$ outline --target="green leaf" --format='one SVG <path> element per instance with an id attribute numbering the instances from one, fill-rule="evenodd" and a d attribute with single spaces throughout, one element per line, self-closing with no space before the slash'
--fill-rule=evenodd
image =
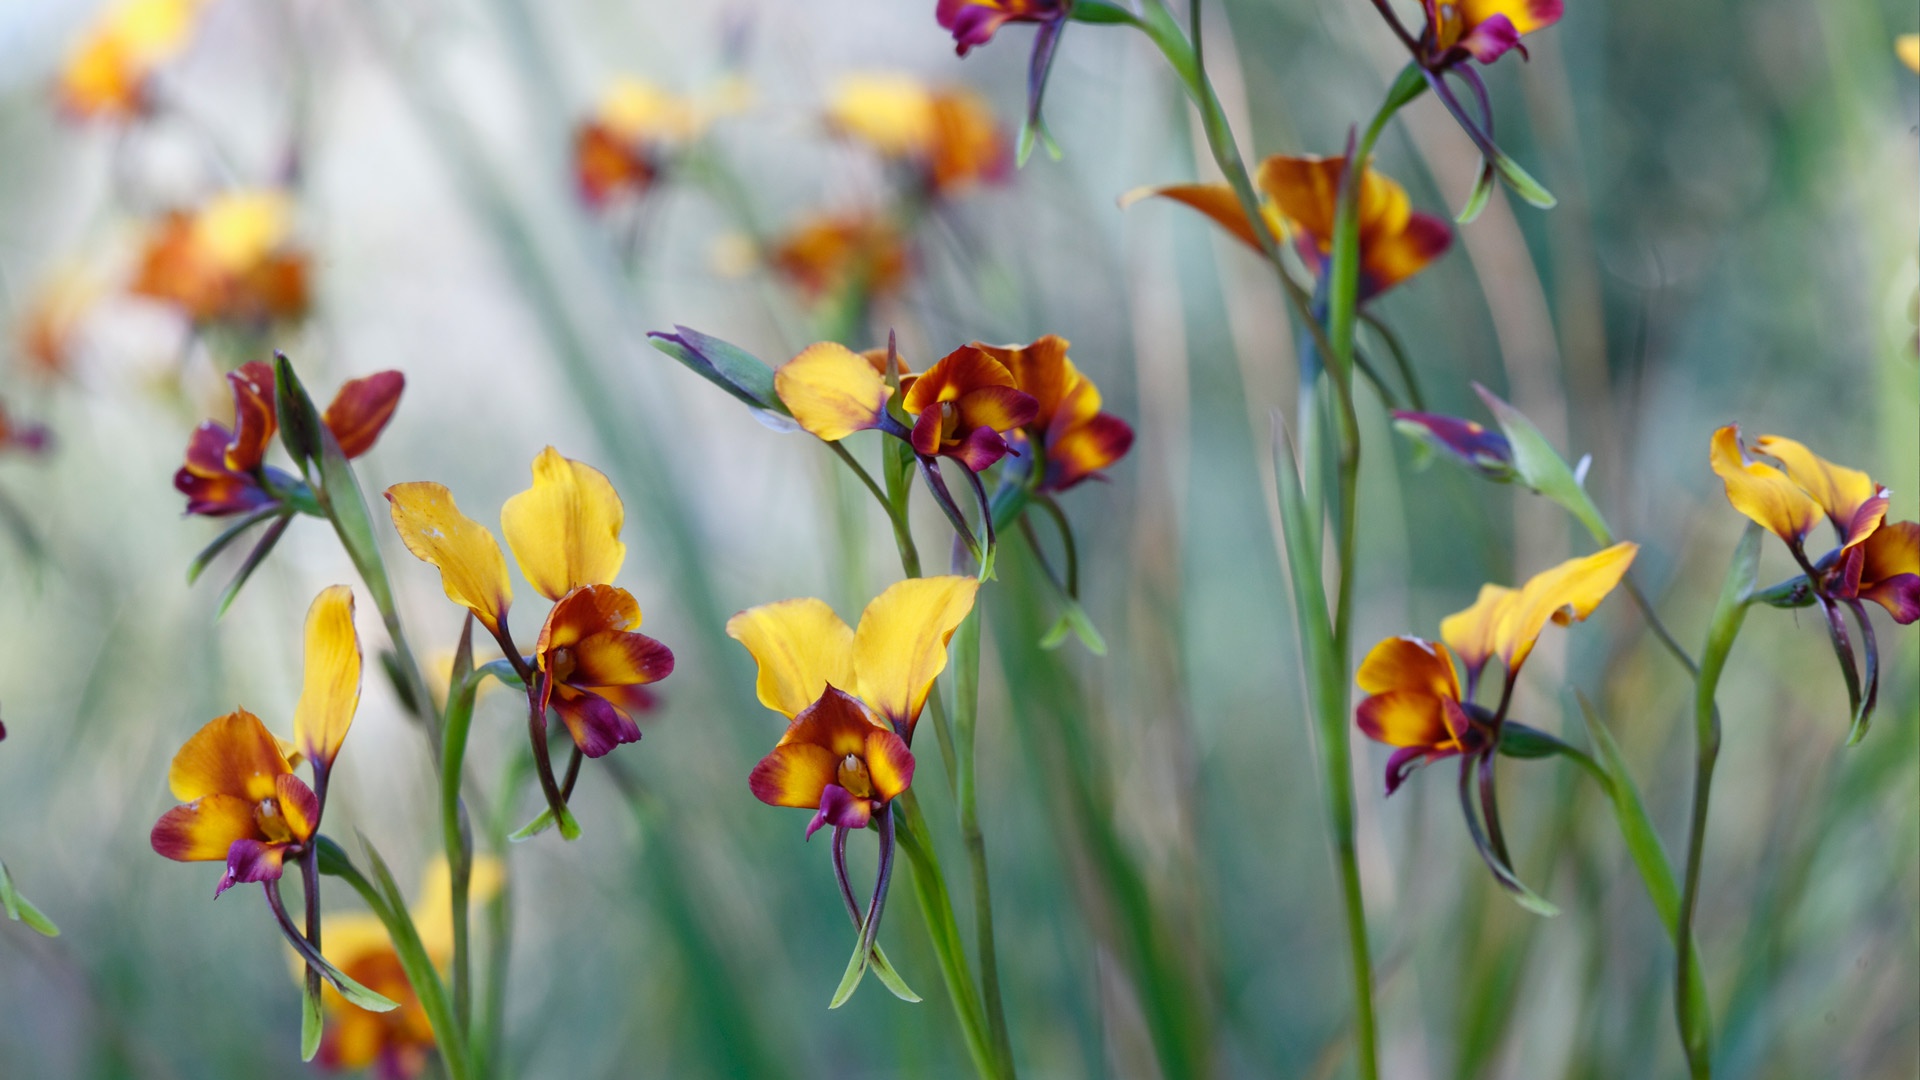
<path id="1" fill-rule="evenodd" d="M 302 980 L 302 1010 L 301 1061 L 310 1063 L 317 1054 L 323 1036 L 323 1017 L 320 994 L 309 981 Z"/>
<path id="2" fill-rule="evenodd" d="M 1069 17 L 1073 21 L 1097 25 L 1137 25 L 1139 21 L 1132 13 L 1120 6 L 1101 0 L 1076 0 L 1069 9 Z"/>
<path id="3" fill-rule="evenodd" d="M 1542 185 L 1504 153 L 1496 153 L 1490 163 L 1510 188 L 1521 198 L 1537 208 L 1549 209 L 1557 205 L 1557 199 Z"/>
<path id="4" fill-rule="evenodd" d="M 653 347 L 676 360 L 749 406 L 784 417 L 791 414 L 777 394 L 773 368 L 757 357 L 734 345 L 677 324 L 674 333 L 652 332 L 648 336 Z"/>
<path id="5" fill-rule="evenodd" d="M 18 892 L 3 861 L 0 861 L 0 907 L 11 921 L 24 922 L 28 927 L 49 938 L 58 937 L 61 932 L 54 923 L 24 896 Z"/>
<path id="6" fill-rule="evenodd" d="M 1466 201 L 1456 215 L 1455 222 L 1461 225 L 1470 224 L 1478 218 L 1488 204 L 1496 184 L 1496 172 L 1491 162 L 1484 162 Z"/>
<path id="7" fill-rule="evenodd" d="M 303 475 L 312 480 L 311 465 L 320 458 L 322 450 L 321 432 L 326 426 L 301 384 L 292 374 L 291 363 L 284 353 L 276 351 L 274 355 L 276 420 L 283 444 Z"/>
<path id="8" fill-rule="evenodd" d="M 842 1006 L 851 996 L 863 979 L 868 968 L 868 952 L 864 947 L 864 942 L 857 936 L 855 947 L 846 969 L 830 1003 L 829 1009 L 836 1009 Z"/>
<path id="9" fill-rule="evenodd" d="M 363 493 L 351 466 L 331 431 L 325 426 L 287 356 L 276 353 L 276 390 L 283 433 L 292 416 L 297 424 L 308 426 L 316 445 L 315 460 L 319 480 L 317 494 L 319 504 L 331 523 L 380 611 L 392 611 L 392 595 Z"/>
<path id="10" fill-rule="evenodd" d="M 870 960 L 870 966 L 874 973 L 888 990 L 901 1000 L 911 1003 L 919 1003 L 924 999 L 910 988 L 889 961 L 881 947 L 875 942 Z"/>
<path id="11" fill-rule="evenodd" d="M 364 833 L 359 838 L 368 860 L 372 881 L 362 876 L 348 863 L 339 867 L 387 928 L 389 936 L 404 971 L 431 1024 L 450 1080 L 467 1080 L 473 1073 L 467 1036 L 453 1017 L 444 983 L 424 947 L 389 868 Z M 322 846 L 323 871 L 331 860 Z"/>
<path id="12" fill-rule="evenodd" d="M 1508 438 L 1513 456 L 1513 468 L 1517 479 L 1537 493 L 1558 503 L 1580 521 L 1599 545 L 1612 544 L 1611 530 L 1569 466 L 1530 419 L 1518 410 L 1476 382 L 1474 387 Z"/>

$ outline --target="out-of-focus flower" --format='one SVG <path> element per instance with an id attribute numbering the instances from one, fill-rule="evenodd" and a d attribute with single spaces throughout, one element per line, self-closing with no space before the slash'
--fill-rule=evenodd
<path id="1" fill-rule="evenodd" d="M 255 715 L 242 708 L 211 721 L 190 738 L 175 756 L 169 774 L 169 790 L 183 804 L 166 812 L 152 829 L 150 842 L 157 854 L 179 861 L 224 861 L 227 867 L 215 891 L 216 897 L 236 883 L 278 880 L 285 858 L 301 856 L 319 827 L 326 779 L 357 709 L 362 655 L 353 625 L 353 598 L 348 586 L 330 586 L 316 598 L 307 616 L 305 680 L 295 719 L 295 744 L 287 745 L 272 735 Z M 315 788 L 300 780 L 293 771 L 303 757 L 313 765 Z"/>
<path id="2" fill-rule="evenodd" d="M 76 357 L 77 341 L 81 328 L 103 291 L 101 284 L 92 274 L 75 267 L 66 267 L 56 272 L 43 283 L 22 315 L 19 333 L 20 354 L 26 368 L 35 376 L 51 379 L 60 377 L 70 370 Z"/>
<path id="3" fill-rule="evenodd" d="M 1555 24 L 1563 16 L 1563 0 L 1422 0 L 1427 21 L 1418 40 L 1421 63 L 1433 71 L 1466 62 L 1470 58 L 1482 64 L 1491 64 L 1510 49 L 1518 49 L 1524 58 L 1526 51 L 1521 41 L 1524 36 Z"/>
<path id="4" fill-rule="evenodd" d="M 1497 482 L 1509 482 L 1515 475 L 1511 443 L 1504 434 L 1493 431 L 1474 421 L 1437 414 L 1394 409 L 1392 413 L 1394 426 L 1399 430 L 1454 458 L 1462 464 Z"/>
<path id="5" fill-rule="evenodd" d="M 1910 624 L 1920 619 L 1920 525 L 1912 522 L 1885 523 L 1873 532 L 1862 545 L 1862 567 L 1857 587 L 1857 596 L 1882 604 L 1899 624 Z"/>
<path id="6" fill-rule="evenodd" d="M 14 420 L 8 415 L 4 402 L 0 402 L 0 452 L 12 451 L 35 455 L 45 452 L 51 444 L 51 433 L 44 425 L 33 423 L 21 423 Z"/>
<path id="7" fill-rule="evenodd" d="M 1439 218 L 1412 211 L 1406 192 L 1400 185 L 1369 166 L 1362 178 L 1359 196 L 1360 299 L 1370 299 L 1418 272 L 1449 249 L 1452 236 L 1449 226 Z M 1275 156 L 1262 161 L 1255 175 L 1267 228 L 1277 236 L 1291 240 L 1303 261 L 1316 276 L 1325 273 L 1332 247 L 1334 219 L 1345 158 Z M 1230 187 L 1224 184 L 1183 184 L 1141 189 L 1122 197 L 1123 206 L 1150 196 L 1166 197 L 1200 211 L 1254 250 L 1261 250 L 1254 228 Z"/>
<path id="8" fill-rule="evenodd" d="M 973 47 L 987 43 L 1005 24 L 1020 22 L 1036 24 L 1037 28 L 1029 63 L 1026 136 L 1042 133 L 1041 106 L 1046 82 L 1060 38 L 1072 10 L 1072 0 L 939 0 L 936 12 L 937 22 L 953 35 L 958 55 L 966 56 Z"/>
<path id="9" fill-rule="evenodd" d="M 278 320 L 298 320 L 308 311 L 308 256 L 292 239 L 292 202 L 283 192 L 253 189 L 220 195 L 193 212 L 176 211 L 165 216 L 151 230 L 131 285 L 132 293 L 173 305 L 195 322 L 257 325 Z"/>
<path id="10" fill-rule="evenodd" d="M 625 509 L 605 475 L 548 447 L 534 459 L 532 487 L 508 500 L 501 511 L 502 532 L 527 582 L 553 604 L 540 630 L 533 658 L 524 661 L 508 630 L 507 618 L 513 595 L 503 555 L 491 532 L 459 511 L 448 489 L 435 482 L 397 484 L 386 492 L 396 530 L 413 554 L 440 569 L 447 597 L 467 608 L 494 636 L 508 656 L 528 667 L 529 705 L 538 721 L 537 738 L 543 739 L 548 707 L 559 715 L 582 754 L 595 758 L 642 736 L 632 716 L 653 704 L 645 685 L 670 675 L 675 659 L 666 645 L 635 631 L 642 619 L 638 604 L 629 593 L 610 584 L 624 563 L 625 547 L 618 537 Z"/>
<path id="11" fill-rule="evenodd" d="M 772 244 L 766 258 L 770 268 L 808 297 L 815 300 L 844 295 L 856 289 L 871 299 L 891 294 L 904 284 L 911 270 L 906 241 L 895 224 L 885 217 L 868 211 L 810 216 Z"/>
<path id="12" fill-rule="evenodd" d="M 964 87 L 931 87 L 907 75 L 867 74 L 842 78 L 825 112 L 830 128 L 867 144 L 883 157 L 910 167 L 929 192 L 948 196 L 978 182 L 1005 180 L 1012 164 L 1008 146 L 984 98 Z"/>
<path id="13" fill-rule="evenodd" d="M 263 462 L 277 427 L 273 366 L 256 360 L 227 374 L 234 401 L 234 422 L 231 429 L 215 420 L 203 421 L 194 431 L 187 446 L 185 464 L 175 474 L 174 487 L 188 497 L 188 514 L 220 516 L 257 510 L 283 500 L 299 484 L 293 477 Z M 399 371 L 386 371 L 345 382 L 321 418 L 349 459 L 369 451 L 393 415 L 406 382 Z"/>
<path id="14" fill-rule="evenodd" d="M 674 95 L 650 83 L 629 76 L 614 80 L 591 117 L 579 125 L 574 138 L 574 169 L 581 196 L 591 207 L 603 207 L 619 196 L 640 196 L 650 188 L 663 166 L 666 154 L 700 136 L 710 120 L 710 113 L 689 99 Z"/>
<path id="15" fill-rule="evenodd" d="M 148 106 L 147 83 L 156 70 L 185 50 L 206 0 L 125 0 L 107 9 L 91 26 L 68 57 L 58 76 L 57 94 L 63 108 L 75 116 L 122 119 L 142 114 Z"/>
<path id="16" fill-rule="evenodd" d="M 1036 413 L 1025 429 L 1028 442 L 1038 447 L 1038 459 L 1045 464 L 1037 488 L 1047 491 L 1063 491 L 1099 474 L 1125 455 L 1133 443 L 1134 431 L 1125 421 L 1101 410 L 1102 399 L 1097 386 L 1080 372 L 1067 355 L 1071 344 L 1061 336 L 1048 334 L 1027 345 L 994 346 L 975 341 L 972 345 L 1001 363 L 1012 375 L 1017 388 L 1036 400 Z"/>
<path id="17" fill-rule="evenodd" d="M 1895 50 L 1898 57 L 1911 69 L 1916 72 L 1920 72 L 1920 34 L 1903 34 L 1896 39 Z"/>
<path id="18" fill-rule="evenodd" d="M 1356 709 L 1356 723 L 1367 736 L 1400 749 L 1390 758 L 1386 781 L 1390 795 L 1417 766 L 1440 757 L 1490 750 L 1494 733 L 1505 719 L 1507 700 L 1514 680 L 1549 621 L 1561 625 L 1584 620 L 1621 581 L 1639 549 L 1634 543 L 1620 543 L 1588 556 L 1572 559 L 1536 575 L 1518 588 L 1486 584 L 1472 606 L 1441 621 L 1442 645 L 1411 637 L 1388 638 L 1375 647 L 1361 665 L 1355 682 L 1368 696 Z M 1498 657 L 1506 671 L 1499 707 L 1491 712 L 1472 703 L 1486 663 Z M 1453 667 L 1456 655 L 1465 674 L 1465 693 Z"/>
<path id="19" fill-rule="evenodd" d="M 399 1008 L 381 1014 L 351 1004 L 330 984 L 323 987 L 324 1034 L 315 1062 L 332 1071 L 352 1071 L 372 1067 L 383 1080 L 411 1080 L 424 1072 L 436 1044 L 430 1021 L 410 983 L 383 924 L 371 913 L 357 912 L 328 916 L 323 954 L 342 973 L 368 989 L 399 1003 Z M 453 947 L 451 874 L 444 856 L 435 860 L 426 873 L 411 916 L 425 953 L 441 970 L 451 963 Z M 505 877 L 500 860 L 482 855 L 474 860 L 469 885 L 469 905 L 485 904 L 498 893 Z M 304 977 L 305 963 L 297 953 L 291 954 L 296 978 Z"/>

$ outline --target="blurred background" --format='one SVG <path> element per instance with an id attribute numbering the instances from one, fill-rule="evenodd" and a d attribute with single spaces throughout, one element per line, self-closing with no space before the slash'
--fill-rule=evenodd
<path id="1" fill-rule="evenodd" d="M 365 488 L 435 478 L 487 524 L 545 444 L 602 467 L 627 501 L 625 585 L 680 660 L 641 744 L 618 751 L 636 790 L 588 768 L 575 801 L 586 835 L 514 845 L 508 1055 L 516 1076 L 968 1076 L 919 913 L 898 889 L 882 938 L 926 1004 L 907 1006 L 873 986 L 828 1012 L 849 942 L 823 843 L 801 844 L 802 815 L 756 803 L 744 779 L 781 727 L 753 698 L 750 660 L 719 628 L 731 611 L 787 596 L 823 596 L 847 618 L 898 574 L 886 524 L 811 438 L 777 432 L 646 344 L 645 332 L 684 323 L 780 362 L 819 337 L 869 347 L 893 329 L 916 367 L 963 343 L 1059 335 L 1139 438 L 1126 460 L 1063 500 L 1080 538 L 1083 599 L 1110 650 L 1030 648 L 1056 614 L 1017 543 L 989 592 L 979 761 L 1002 965 L 1017 1054 L 1029 1077 L 1336 1076 L 1347 1071 L 1344 949 L 1272 508 L 1269 410 L 1292 411 L 1295 353 L 1271 271 L 1184 208 L 1115 202 L 1135 186 L 1214 177 L 1192 113 L 1144 38 L 1119 27 L 1068 27 L 1045 107 L 1060 150 L 926 198 L 823 114 L 846 76 L 877 71 L 973 90 L 993 111 L 1004 156 L 1024 113 L 1028 27 L 1010 27 L 962 63 L 928 1 L 209 0 L 155 66 L 135 110 L 75 91 L 70 69 L 107 7 L 78 0 L 13 0 L 0 8 L 0 396 L 14 424 L 45 424 L 52 441 L 0 456 L 9 529 L 0 541 L 0 859 L 65 933 L 52 941 L 0 922 L 0 1077 L 295 1076 L 299 996 L 268 911 L 240 893 L 213 904 L 214 866 L 169 864 L 147 846 L 173 750 L 206 720 L 241 704 L 290 733 L 304 608 L 324 584 L 357 581 L 324 522 L 299 519 L 225 616 L 214 616 L 238 550 L 190 589 L 184 570 L 220 526 L 184 516 L 170 479 L 194 424 L 228 415 L 222 371 L 282 348 L 322 399 L 343 379 L 396 367 L 409 381 L 393 425 L 358 466 Z M 1514 402 L 1575 460 L 1617 532 L 1644 545 L 1636 571 L 1682 640 L 1695 649 L 1741 525 L 1707 466 L 1707 436 L 1724 422 L 1793 437 L 1893 488 L 1893 518 L 1913 520 L 1920 477 L 1920 376 L 1915 349 L 1919 81 L 1893 54 L 1915 11 L 1901 0 L 1585 1 L 1488 75 L 1503 145 L 1561 198 L 1551 213 L 1496 198 L 1446 257 L 1373 308 L 1405 343 L 1431 409 L 1484 420 L 1474 380 Z M 1698 919 L 1726 1077 L 1920 1076 L 1920 638 L 1876 612 L 1884 669 L 1878 725 L 1846 750 L 1845 693 L 1817 615 L 1755 610 L 1721 691 L 1726 729 Z M 1384 1074 L 1397 1078 L 1679 1076 L 1668 943 L 1598 791 L 1561 763 L 1507 761 L 1502 798 L 1522 873 L 1564 912 L 1542 921 L 1494 888 L 1461 826 L 1447 769 L 1381 797 L 1385 748 L 1355 740 L 1361 855 L 1377 958 Z M 1357 644 L 1436 628 L 1486 581 L 1512 582 L 1590 547 L 1558 507 L 1415 457 L 1368 395 Z M 1206 5 L 1206 57 L 1248 154 L 1338 152 L 1405 58 L 1368 3 L 1232 0 Z M 1584 743 L 1570 690 L 1592 696 L 1624 747 L 1671 853 L 1682 851 L 1693 760 L 1688 681 L 1621 597 L 1580 627 L 1550 631 L 1524 677 L 1516 716 Z M 270 246 L 301 258 L 303 302 L 211 313 L 142 283 L 164 214 L 262 187 L 284 193 Z M 335 778 L 328 833 L 365 832 L 411 884 L 438 847 L 426 748 L 375 669 Z M 1463 203 L 1477 160 L 1459 128 L 1428 98 L 1388 129 L 1377 162 L 1429 213 Z M 860 305 L 809 278 L 796 227 L 887 213 L 903 259 Z M 627 78 L 676 100 L 652 150 L 601 192 L 578 175 L 582 124 L 649 100 Z M 375 513 L 410 635 L 430 668 L 450 658 L 461 616 Z M 482 697 L 470 761 L 489 786 L 525 739 L 511 694 Z M 945 789 L 920 785 L 967 928 L 965 870 Z M 946 525 L 919 499 L 923 555 L 939 564 Z M 359 628 L 371 651 L 384 640 L 363 593 Z M 1792 573 L 1770 542 L 1762 577 Z"/>

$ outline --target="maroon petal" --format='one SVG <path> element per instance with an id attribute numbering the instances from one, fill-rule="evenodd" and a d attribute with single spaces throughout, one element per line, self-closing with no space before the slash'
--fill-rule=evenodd
<path id="1" fill-rule="evenodd" d="M 959 461 L 976 474 L 984 472 L 1009 452 L 1010 448 L 1006 440 L 1000 433 L 985 427 L 979 427 L 972 430 L 962 442 L 946 452 L 947 456 Z"/>
<path id="2" fill-rule="evenodd" d="M 1903 625 L 1911 624 L 1920 619 L 1920 574 L 1905 573 L 1892 576 L 1860 591 L 1860 598 L 1871 600 L 1885 607 L 1897 623 Z"/>
<path id="3" fill-rule="evenodd" d="M 1429 747 L 1407 747 L 1398 750 L 1390 757 L 1386 770 L 1386 795 L 1390 797 L 1412 773 L 1432 760 L 1451 755 L 1454 751 L 1442 751 Z"/>
<path id="4" fill-rule="evenodd" d="M 857 797 L 837 784 L 829 784 L 824 789 L 818 811 L 806 828 L 806 835 L 809 839 L 822 826 L 830 824 L 838 828 L 858 829 L 866 827 L 872 815 L 872 805 L 870 800 Z"/>
<path id="5" fill-rule="evenodd" d="M 260 882 L 276 880 L 282 875 L 283 861 L 288 845 L 262 842 L 254 839 L 242 839 L 234 842 L 229 851 L 226 870 L 215 890 L 216 898 L 232 885 L 243 882 Z"/>
<path id="6" fill-rule="evenodd" d="M 1463 48 L 1482 64 L 1491 64 L 1506 52 L 1520 45 L 1521 36 L 1508 16 L 1503 13 L 1493 15 L 1476 25 L 1471 32 L 1460 40 L 1458 47 Z"/>
<path id="7" fill-rule="evenodd" d="M 618 745 L 638 741 L 641 737 L 641 731 L 629 715 L 601 696 L 561 685 L 555 688 L 550 704 L 560 716 L 582 753 L 591 758 L 603 757 Z"/>
<path id="8" fill-rule="evenodd" d="M 909 441 L 916 451 L 923 455 L 932 455 L 939 452 L 942 417 L 942 409 L 940 403 L 934 403 L 920 414 L 913 425 Z"/>

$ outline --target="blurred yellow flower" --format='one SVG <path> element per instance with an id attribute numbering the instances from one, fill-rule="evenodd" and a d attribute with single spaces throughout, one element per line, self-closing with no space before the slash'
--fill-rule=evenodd
<path id="1" fill-rule="evenodd" d="M 615 79 L 601 98 L 593 114 L 579 125 L 574 136 L 574 171 L 581 197 L 591 206 L 599 208 L 620 195 L 642 195 L 658 177 L 666 151 L 699 138 L 715 118 L 740 110 L 751 95 L 746 83 L 737 79 L 728 80 L 717 93 L 704 101 L 674 94 L 639 78 L 623 76 Z"/>
<path id="2" fill-rule="evenodd" d="M 126 118 L 140 114 L 147 107 L 146 88 L 153 71 L 185 50 L 204 0 L 126 0 L 108 9 L 88 30 L 59 72 L 57 91 L 63 107 L 75 115 L 89 117 Z"/>
<path id="3" fill-rule="evenodd" d="M 1920 33 L 1900 35 L 1896 41 L 1896 52 L 1900 59 L 1912 70 L 1920 73 Z"/>
<path id="4" fill-rule="evenodd" d="M 841 79 L 825 111 L 829 128 L 867 144 L 883 157 L 903 163 L 919 171 L 923 182 L 935 193 L 950 194 L 978 182 L 1004 179 L 1011 161 L 1006 140 L 984 98 L 964 87 L 934 88 L 910 76 L 898 74 L 858 74 Z"/>
<path id="5" fill-rule="evenodd" d="M 871 296 L 885 295 L 898 289 L 907 278 L 911 266 L 904 239 L 892 222 L 876 213 L 855 212 L 831 215 L 814 215 L 774 242 L 766 260 L 776 272 L 814 300 L 836 295 L 850 288 L 862 289 Z"/>

